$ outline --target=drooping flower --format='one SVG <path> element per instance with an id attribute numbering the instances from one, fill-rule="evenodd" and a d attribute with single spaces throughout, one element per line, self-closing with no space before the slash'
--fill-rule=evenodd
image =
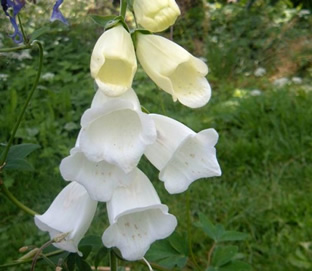
<path id="1" fill-rule="evenodd" d="M 57 0 L 54 5 L 53 8 L 52 14 L 50 18 L 50 21 L 53 22 L 53 21 L 58 20 L 62 22 L 67 25 L 68 25 L 68 21 L 67 20 L 63 15 L 59 9 L 59 8 L 63 2 L 65 0 Z"/>
<path id="2" fill-rule="evenodd" d="M 121 98 L 111 98 L 108 103 L 104 101 L 108 98 L 102 98 L 104 94 L 99 91 L 94 98 L 91 108 L 84 113 L 81 119 L 81 125 L 82 127 L 79 139 L 79 146 L 89 160 L 96 162 L 105 161 L 121 168 L 124 172 L 128 173 L 134 169 L 138 163 L 147 145 L 152 144 L 156 138 L 156 130 L 152 118 L 148 115 L 137 109 L 138 107 L 135 101 L 126 99 L 124 94 Z"/>
<path id="3" fill-rule="evenodd" d="M 94 216 L 97 206 L 97 202 L 91 199 L 83 186 L 75 182 L 72 182 L 62 190 L 54 200 L 46 212 L 42 215 L 35 215 L 35 223 L 40 230 L 49 232 L 51 239 L 53 239 L 59 235 L 68 233 L 68 234 L 63 241 L 52 244 L 56 247 L 71 252 L 76 252 L 82 255 L 78 250 L 78 244 L 88 229 Z"/>
<path id="4" fill-rule="evenodd" d="M 134 0 L 133 5 L 133 9 L 136 17 L 137 23 L 144 27 L 146 29 L 152 32 L 160 32 L 166 30 L 170 26 L 174 24 L 177 18 L 180 14 L 180 10 L 178 6 L 174 0 L 152 0 L 154 1 L 146 0 Z"/>
<path id="5" fill-rule="evenodd" d="M 196 133 L 186 126 L 175 120 L 165 116 L 154 114 L 149 114 L 155 122 L 157 133 L 157 139 L 155 143 L 146 148 L 145 154 L 149 161 L 160 171 L 159 175 L 159 179 L 163 181 L 168 192 L 172 194 L 184 192 L 188 188 L 191 183 L 200 178 L 212 177 L 221 175 L 221 170 L 216 157 L 216 149 L 214 147 L 218 140 L 218 133 L 213 129 L 207 129 L 200 132 Z"/>
<path id="6" fill-rule="evenodd" d="M 112 198 L 107 204 L 107 208 L 110 225 L 105 231 L 102 237 L 102 241 L 106 247 L 117 247 L 121 252 L 123 258 L 132 261 L 142 259 L 152 243 L 157 240 L 166 238 L 175 230 L 177 223 L 176 217 L 168 213 L 168 207 L 162 204 L 153 186 L 144 173 L 137 169 L 137 176 L 130 186 L 120 187 L 116 188 Z"/>
<path id="7" fill-rule="evenodd" d="M 113 192 L 115 188 L 122 185 L 126 185 L 132 181 L 135 172 L 130 172 L 129 174 L 125 174 L 119 167 L 110 164 L 104 161 L 96 162 L 91 161 L 87 159 L 83 152 L 78 147 L 74 147 L 71 151 L 69 156 L 63 159 L 60 165 L 60 171 L 64 179 L 68 181 L 75 181 L 81 184 L 88 192 L 91 198 L 98 201 L 105 202 L 111 199 Z"/>
<path id="8" fill-rule="evenodd" d="M 137 33 L 137 46 L 136 50 L 138 59 L 148 76 L 162 89 L 172 95 L 174 101 L 179 100 L 182 104 L 192 108 L 196 108 L 204 106 L 209 101 L 211 94 L 211 89 L 209 83 L 205 77 L 208 72 L 208 66 L 201 60 L 193 56 L 182 47 L 163 37 L 155 35 Z"/>
<path id="9" fill-rule="evenodd" d="M 92 76 L 95 80 L 100 90 L 109 96 L 117 96 L 127 91 L 131 87 L 134 75 L 137 69 L 137 65 L 134 48 L 130 34 L 123 26 L 119 24 L 103 33 L 96 43 L 92 53 L 90 67 Z"/>
<path id="10" fill-rule="evenodd" d="M 24 6 L 25 4 L 25 0 L 1 0 L 1 5 L 5 14 L 9 17 L 11 23 L 14 29 L 14 33 L 11 35 L 10 36 L 13 40 L 16 43 L 20 43 L 24 41 L 23 36 L 20 30 L 19 29 L 16 19 L 16 17 L 17 15 Z M 12 9 L 12 13 L 11 14 L 10 9 Z"/>

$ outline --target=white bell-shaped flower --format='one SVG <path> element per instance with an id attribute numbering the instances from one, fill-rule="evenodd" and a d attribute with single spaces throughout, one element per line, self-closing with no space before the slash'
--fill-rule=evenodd
<path id="1" fill-rule="evenodd" d="M 54 200 L 46 212 L 42 215 L 35 215 L 35 223 L 40 230 L 48 232 L 52 240 L 60 235 L 68 233 L 62 241 L 57 243 L 52 243 L 56 247 L 70 252 L 82 254 L 78 250 L 78 244 L 87 231 L 90 225 L 95 213 L 97 205 L 97 202 L 91 199 L 83 186 L 75 182 L 72 182 L 63 189 Z"/>
<path id="2" fill-rule="evenodd" d="M 208 74 L 208 66 L 201 60 L 192 55 L 183 48 L 175 43 L 163 37 L 155 35 L 137 33 L 137 46 L 136 50 L 138 59 L 148 76 L 162 89 L 172 95 L 174 101 L 179 100 L 182 104 L 191 108 L 196 108 L 204 106 L 209 101 L 211 94 L 211 88 L 205 76 Z"/>
<path id="3" fill-rule="evenodd" d="M 133 4 L 133 8 L 136 18 L 137 23 L 144 27 L 146 29 L 152 32 L 160 32 L 166 30 L 170 26 L 174 24 L 177 18 L 180 14 L 180 10 L 178 6 L 174 0 L 152 0 L 154 1 L 146 0 L 134 0 Z"/>
<path id="4" fill-rule="evenodd" d="M 110 99 L 106 102 L 106 97 L 101 94 L 97 94 L 94 98 L 91 108 L 84 113 L 81 119 L 81 125 L 82 127 L 79 138 L 79 146 L 89 160 L 96 162 L 105 161 L 121 168 L 124 172 L 128 173 L 134 169 L 138 163 L 146 147 L 151 144 L 156 140 L 156 131 L 153 119 L 148 115 L 139 110 L 138 105 L 135 101 L 134 96 L 130 93 L 123 95 L 121 99 L 117 98 Z"/>
<path id="5" fill-rule="evenodd" d="M 159 179 L 165 183 L 165 187 L 170 194 L 185 192 L 191 183 L 200 178 L 212 177 L 221 175 L 221 170 L 217 160 L 215 145 L 218 140 L 218 133 L 213 129 L 207 129 L 200 132 L 196 133 L 186 126 L 175 120 L 165 116 L 154 114 L 149 115 L 154 119 L 157 131 L 157 139 L 155 143 L 147 147 L 145 154 L 149 161 L 160 171 L 159 175 Z"/>
<path id="6" fill-rule="evenodd" d="M 111 199 L 114 189 L 119 186 L 123 186 L 129 184 L 132 180 L 135 173 L 134 171 L 127 174 L 117 166 L 110 164 L 105 161 L 95 162 L 88 160 L 82 151 L 78 147 L 74 147 L 71 151 L 69 156 L 63 159 L 60 165 L 60 171 L 63 178 L 67 181 L 75 181 L 81 184 L 88 192 L 91 198 L 98 201 L 105 202 L 109 201 Z"/>
<path id="7" fill-rule="evenodd" d="M 130 34 L 123 26 L 119 24 L 103 33 L 96 43 L 92 53 L 90 67 L 92 76 L 95 80 L 100 90 L 104 92 L 106 95 L 113 96 L 118 96 L 125 92 L 131 87 L 134 75 L 136 71 L 137 67 L 135 52 Z"/>
<path id="8" fill-rule="evenodd" d="M 111 200 L 107 203 L 107 207 L 110 225 L 105 231 L 102 237 L 102 241 L 106 247 L 116 247 L 121 251 L 122 257 L 130 261 L 142 259 L 152 243 L 157 240 L 166 238 L 175 230 L 177 223 L 176 217 L 168 213 L 168 207 L 162 204 L 153 186 L 144 173 L 137 169 L 137 176 L 129 187 L 117 187 Z"/>

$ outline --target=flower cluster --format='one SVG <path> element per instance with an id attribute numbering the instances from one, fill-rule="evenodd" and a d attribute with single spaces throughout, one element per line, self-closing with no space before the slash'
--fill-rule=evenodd
<path id="1" fill-rule="evenodd" d="M 183 104 L 192 108 L 204 106 L 209 101 L 211 90 L 208 82 L 205 77 L 208 71 L 206 64 L 175 43 L 160 36 L 136 31 L 135 46 L 128 30 L 123 23 L 116 23 L 103 33 L 96 43 L 91 58 L 90 70 L 98 88 L 90 107 L 83 114 L 81 120 L 81 129 L 74 148 L 70 151 L 70 155 L 62 160 L 60 167 L 61 174 L 65 180 L 71 182 L 60 193 L 46 212 L 35 217 L 35 223 L 41 230 L 48 231 L 52 239 L 58 234 L 68 233 L 64 240 L 54 245 L 65 250 L 79 253 L 78 244 L 88 228 L 96 210 L 97 202 L 106 202 L 107 211 L 110 225 L 104 232 L 102 240 L 106 247 L 117 247 L 125 259 L 130 260 L 142 259 L 152 243 L 156 240 L 166 238 L 176 229 L 177 219 L 168 212 L 168 207 L 161 203 L 156 191 L 149 179 L 137 166 L 143 154 L 159 171 L 159 179 L 164 182 L 166 190 L 171 194 L 184 192 L 192 182 L 200 178 L 219 176 L 221 172 L 216 156 L 215 145 L 218 139 L 218 133 L 213 129 L 207 129 L 197 133 L 178 121 L 162 115 L 143 113 L 137 95 L 131 86 L 137 67 L 137 58 L 151 79 L 162 89 L 172 95 L 174 101 L 178 100 Z M 138 23 L 148 31 L 162 31 L 174 23 L 180 12 L 174 0 L 161 1 L 134 0 L 133 7 Z"/>

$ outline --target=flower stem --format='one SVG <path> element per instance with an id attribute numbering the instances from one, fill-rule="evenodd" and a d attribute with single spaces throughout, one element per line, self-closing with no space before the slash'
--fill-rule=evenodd
<path id="1" fill-rule="evenodd" d="M 0 269 L 5 269 L 6 271 L 8 267 L 12 267 L 15 266 L 20 265 L 31 262 L 34 260 L 32 259 L 26 259 L 28 260 L 21 261 L 17 261 L 10 263 L 2 265 L 0 265 Z M 39 258 L 38 261 L 43 259 L 45 257 L 50 257 L 60 254 L 64 252 L 63 250 L 57 250 L 52 252 L 51 252 L 44 255 L 44 257 L 43 256 L 42 254 Z"/>
<path id="2" fill-rule="evenodd" d="M 124 18 L 125 18 L 127 9 L 127 0 L 120 0 L 120 15 Z"/>
<path id="3" fill-rule="evenodd" d="M 208 268 L 210 266 L 212 254 L 217 244 L 215 243 L 217 242 L 214 242 L 208 253 Z"/>
<path id="4" fill-rule="evenodd" d="M 17 14 L 17 19 L 18 17 L 19 24 L 22 34 L 25 46 L 26 45 L 30 44 L 29 43 L 29 41 L 27 37 L 27 36 L 23 27 L 23 25 L 21 21 L 20 16 L 21 15 Z"/>
<path id="5" fill-rule="evenodd" d="M 113 271 L 118 271 L 118 261 L 116 256 L 113 250 L 111 248 L 110 253 L 110 270 Z"/>
<path id="6" fill-rule="evenodd" d="M 188 244 L 190 256 L 192 260 L 192 261 L 195 266 L 197 270 L 201 270 L 200 266 L 198 265 L 197 261 L 193 252 L 192 243 L 192 228 L 191 217 L 190 200 L 190 193 L 188 189 L 186 192 L 186 209 L 187 215 L 186 213 L 187 218 L 187 222 L 188 240 Z"/>
<path id="7" fill-rule="evenodd" d="M 8 143 L 4 151 L 0 160 L 0 167 L 4 164 L 7 158 L 9 150 L 13 142 L 15 135 L 23 117 L 25 112 L 34 93 L 38 85 L 42 69 L 43 63 L 43 48 L 42 44 L 38 41 L 34 41 L 32 45 L 37 45 L 39 50 L 39 62 L 37 75 L 34 82 L 33 86 L 28 95 L 24 105 L 19 115 L 14 127 Z"/>
<path id="8" fill-rule="evenodd" d="M 0 176 L 0 189 L 7 198 L 18 207 L 24 211 L 32 216 L 35 216 L 37 213 L 28 207 L 23 204 L 16 198 L 14 196 L 7 188 L 4 184 Z"/>
<path id="9" fill-rule="evenodd" d="M 11 48 L 4 48 L 0 49 L 0 53 L 4 53 L 18 51 L 31 48 L 31 46 L 29 45 L 24 45 L 20 46 Z"/>

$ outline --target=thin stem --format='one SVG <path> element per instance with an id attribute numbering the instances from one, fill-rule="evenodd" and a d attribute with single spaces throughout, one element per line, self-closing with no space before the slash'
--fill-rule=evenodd
<path id="1" fill-rule="evenodd" d="M 192 229 L 191 216 L 190 199 L 190 193 L 188 189 L 186 192 L 186 209 L 187 215 L 186 213 L 187 219 L 187 223 L 188 239 L 188 243 L 189 251 L 192 261 L 196 268 L 196 269 L 201 270 L 199 265 L 198 265 L 197 261 L 193 252 L 192 243 Z"/>
<path id="2" fill-rule="evenodd" d="M 126 17 L 127 5 L 127 0 L 120 0 L 120 15 L 124 18 Z"/>
<path id="3" fill-rule="evenodd" d="M 118 261 L 116 256 L 113 250 L 111 248 L 110 253 L 110 270 L 113 271 L 118 271 Z"/>
<path id="4" fill-rule="evenodd" d="M 8 267 L 11 267 L 20 265 L 31 262 L 34 260 L 32 259 L 28 259 L 23 261 L 19 261 L 13 262 L 8 264 L 0 265 L 0 269 L 6 269 L 6 271 Z M 57 250 L 52 252 L 51 252 L 44 255 L 45 257 L 49 257 L 54 256 L 60 254 L 64 252 L 63 250 Z M 44 257 L 41 255 L 38 260 L 38 261 L 43 259 Z"/>
<path id="5" fill-rule="evenodd" d="M 212 254 L 217 244 L 218 243 L 214 242 L 208 253 L 208 268 L 210 266 L 211 262 L 211 260 Z"/>
<path id="6" fill-rule="evenodd" d="M 156 270 L 163 271 L 169 271 L 172 269 L 168 269 L 159 265 L 155 263 L 149 263 L 152 268 Z M 142 265 L 146 265 L 146 262 L 143 260 L 141 260 L 139 261 L 136 262 Z"/>
<path id="7" fill-rule="evenodd" d="M 10 48 L 4 48 L 0 49 L 0 53 L 4 53 L 18 51 L 31 48 L 31 46 L 29 45 L 22 45 L 22 46 Z"/>
<path id="8" fill-rule="evenodd" d="M 43 64 L 43 48 L 42 44 L 38 41 L 35 41 L 32 43 L 37 45 L 39 50 L 39 62 L 37 75 L 34 82 L 33 86 L 28 95 L 24 105 L 19 115 L 17 122 L 16 122 L 12 132 L 11 136 L 7 145 L 3 153 L 2 157 L 0 161 L 0 166 L 3 165 L 7 158 L 9 150 L 13 142 L 15 135 L 23 117 L 36 88 L 37 88 L 41 73 Z"/>
<path id="9" fill-rule="evenodd" d="M 29 43 L 27 36 L 23 27 L 23 25 L 21 21 L 20 16 L 18 13 L 17 16 L 19 23 L 20 28 L 23 36 L 24 44 L 26 45 L 30 44 Z"/>
<path id="10" fill-rule="evenodd" d="M 28 207 L 26 206 L 22 203 L 7 189 L 2 180 L 0 176 L 0 188 L 4 195 L 13 203 L 18 207 L 28 214 L 32 215 L 30 216 L 35 216 L 37 213 Z"/>

